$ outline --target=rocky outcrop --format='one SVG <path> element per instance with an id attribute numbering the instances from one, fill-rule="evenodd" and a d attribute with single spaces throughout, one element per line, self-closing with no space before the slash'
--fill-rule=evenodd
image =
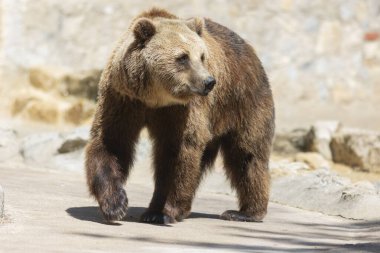
<path id="1" fill-rule="evenodd" d="M 61 169 L 78 170 L 83 168 L 84 159 L 83 149 L 89 138 L 89 127 L 81 127 L 69 132 L 63 133 L 52 132 L 52 133 L 33 134 L 25 137 L 21 140 L 21 153 L 26 163 L 31 165 L 54 169 Z"/>
<path id="2" fill-rule="evenodd" d="M 281 156 L 293 156 L 295 161 L 305 162 L 313 168 L 328 167 L 328 161 L 344 164 L 358 170 L 374 172 L 380 173 L 380 133 L 372 131 L 344 127 L 339 122 L 333 121 L 321 121 L 312 125 L 309 130 L 298 129 L 288 132 L 281 132 L 276 134 L 273 145 L 274 154 Z"/>
<path id="3" fill-rule="evenodd" d="M 0 162 L 11 160 L 14 161 L 20 161 L 22 160 L 21 156 L 19 152 L 19 139 L 17 135 L 16 131 L 12 130 L 13 129 L 0 128 Z"/>
<path id="4" fill-rule="evenodd" d="M 318 121 L 312 125 L 309 129 L 304 128 L 300 128 L 294 129 L 290 131 L 278 131 L 275 136 L 273 144 L 273 152 L 284 155 L 293 155 L 299 152 L 315 152 L 320 154 L 326 159 L 331 160 L 332 158 L 330 148 L 330 143 L 333 135 L 341 128 L 341 124 L 337 121 Z"/>
<path id="5" fill-rule="evenodd" d="M 97 96 L 98 85 L 102 70 L 74 71 L 62 68 L 55 68 L 46 66 L 44 67 L 34 67 L 29 70 L 29 80 L 31 85 L 38 89 L 49 92 L 55 91 L 62 96 L 66 96 L 70 95 L 89 99 L 95 101 Z"/>
<path id="6" fill-rule="evenodd" d="M 80 99 L 74 101 L 70 103 L 68 107 L 64 108 L 62 112 L 62 117 L 61 121 L 72 124 L 77 125 L 79 125 L 85 123 L 91 122 L 94 114 L 95 112 L 95 104 L 92 102 L 84 99 Z"/>
<path id="7" fill-rule="evenodd" d="M 380 173 L 380 133 L 355 129 L 344 129 L 333 136 L 331 143 L 331 148 L 333 161 L 337 163 L 342 163 L 357 169 L 367 171 L 376 172 Z"/>
<path id="8" fill-rule="evenodd" d="M 305 144 L 305 150 L 313 152 L 318 152 L 328 160 L 332 160 L 332 157 L 330 148 L 330 144 L 332 137 L 338 130 L 341 126 L 340 122 L 334 121 L 319 121 L 312 125 L 306 137 Z"/>
<path id="9" fill-rule="evenodd" d="M 50 91 L 50 93 L 30 87 L 22 90 L 12 97 L 11 107 L 12 117 L 19 117 L 23 119 L 51 124 L 65 124 L 67 123 L 77 125 L 87 122 L 91 120 L 95 110 L 95 102 L 84 98 L 75 98 L 72 96 L 63 96 Z"/>
<path id="10" fill-rule="evenodd" d="M 324 213 L 330 215 L 338 215 L 347 218 L 355 219 L 376 220 L 380 219 L 380 191 L 370 182 L 363 181 L 352 184 L 349 179 L 340 177 L 325 168 L 317 170 L 312 172 L 298 171 L 298 173 L 291 173 L 285 176 L 274 178 L 271 190 L 271 200 L 275 202 L 305 209 Z M 283 170 L 288 171 L 287 165 L 283 165 Z"/>
<path id="11" fill-rule="evenodd" d="M 328 168 L 330 167 L 329 163 L 321 154 L 314 152 L 301 152 L 303 153 L 298 153 L 294 156 L 294 160 L 296 161 L 305 163 L 313 169 Z"/>
<path id="12" fill-rule="evenodd" d="M 74 152 L 83 148 L 84 148 L 87 143 L 88 140 L 84 139 L 80 137 L 76 137 L 71 139 L 66 139 L 58 149 L 59 150 L 57 150 L 59 154 L 63 154 L 67 153 Z"/>
<path id="13" fill-rule="evenodd" d="M 304 129 L 299 128 L 301 129 L 296 129 L 289 131 L 280 131 L 276 133 L 273 143 L 273 151 L 278 154 L 285 155 L 289 155 L 304 151 L 305 151 L 306 145 L 306 139 L 307 131 L 308 130 Z"/>
<path id="14" fill-rule="evenodd" d="M 33 97 L 28 97 L 24 102 L 22 97 L 21 99 L 17 98 L 15 101 L 15 107 L 17 107 L 20 103 L 25 105 L 19 108 L 20 110 L 20 115 L 25 119 L 52 124 L 58 123 L 59 115 L 59 103 L 53 101 L 49 99 L 50 100 L 41 99 L 41 100 L 36 97 L 32 98 Z M 17 115 L 17 113 L 14 114 Z"/>
<path id="15" fill-rule="evenodd" d="M 275 138 L 274 145 L 275 154 L 289 158 L 286 160 L 272 161 L 270 166 L 272 179 L 271 200 L 276 202 L 310 210 L 322 212 L 331 215 L 337 215 L 348 218 L 357 219 L 375 220 L 380 218 L 380 185 L 365 181 L 353 183 L 348 179 L 334 174 L 330 168 L 332 162 L 345 164 L 355 169 L 380 173 L 380 133 L 362 130 L 346 128 L 337 122 L 325 122 L 316 122 L 308 131 L 294 131 L 281 134 Z"/>
<path id="16" fill-rule="evenodd" d="M 94 111 L 98 84 L 102 70 L 81 71 L 77 72 L 62 68 L 44 67 L 34 67 L 29 70 L 29 75 L 30 87 L 26 87 L 14 95 L 11 104 L 13 116 L 19 116 L 26 119 L 52 124 L 67 123 L 78 125 L 88 121 L 92 118 Z"/>

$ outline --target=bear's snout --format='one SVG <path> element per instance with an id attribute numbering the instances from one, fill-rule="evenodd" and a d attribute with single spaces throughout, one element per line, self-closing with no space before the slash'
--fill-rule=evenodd
<path id="1" fill-rule="evenodd" d="M 202 95 L 207 95 L 214 87 L 216 83 L 216 81 L 212 76 L 208 76 L 203 82 L 204 86 L 204 90 Z"/>

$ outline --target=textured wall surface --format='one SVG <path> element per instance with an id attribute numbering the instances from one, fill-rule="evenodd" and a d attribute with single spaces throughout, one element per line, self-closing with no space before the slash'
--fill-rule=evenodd
<path id="1" fill-rule="evenodd" d="M 268 73 L 273 89 L 277 106 L 277 118 L 280 126 L 307 124 L 318 119 L 337 119 L 349 124 L 380 129 L 380 119 L 376 116 L 379 110 L 380 92 L 380 0 L 316 0 L 312 1 L 296 0 L 203 1 L 199 0 L 176 1 L 164 0 L 159 1 L 119 0 L 110 1 L 102 0 L 0 0 L 0 58 L 2 76 L 0 92 L 1 96 L 7 95 L 7 87 L 23 87 L 24 80 L 13 81 L 29 69 L 38 66 L 64 67 L 73 71 L 99 69 L 103 67 L 116 40 L 127 28 L 132 18 L 143 10 L 153 6 L 159 6 L 168 9 L 181 17 L 207 16 L 233 29 L 254 46 Z"/>

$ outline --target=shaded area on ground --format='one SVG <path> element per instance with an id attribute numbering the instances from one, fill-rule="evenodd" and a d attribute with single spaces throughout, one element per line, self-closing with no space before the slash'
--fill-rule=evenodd
<path id="1" fill-rule="evenodd" d="M 85 206 L 83 207 L 72 207 L 65 210 L 72 217 L 84 221 L 89 221 L 98 223 L 102 224 L 113 225 L 122 225 L 117 222 L 109 223 L 105 221 L 100 211 L 98 206 Z M 128 212 L 127 216 L 122 221 L 133 222 L 139 222 L 140 217 L 144 212 L 148 208 L 142 207 L 128 207 Z M 205 213 L 196 212 L 192 212 L 190 216 L 187 219 L 205 218 L 210 219 L 220 219 L 220 215 Z"/>

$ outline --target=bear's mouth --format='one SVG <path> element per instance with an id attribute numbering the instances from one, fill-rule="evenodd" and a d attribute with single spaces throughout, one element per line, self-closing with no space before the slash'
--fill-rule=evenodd
<path id="1" fill-rule="evenodd" d="M 198 95 L 202 96 L 206 96 L 210 93 L 212 89 L 208 89 L 206 88 L 201 90 L 194 87 L 189 86 L 190 91 L 195 94 Z"/>

